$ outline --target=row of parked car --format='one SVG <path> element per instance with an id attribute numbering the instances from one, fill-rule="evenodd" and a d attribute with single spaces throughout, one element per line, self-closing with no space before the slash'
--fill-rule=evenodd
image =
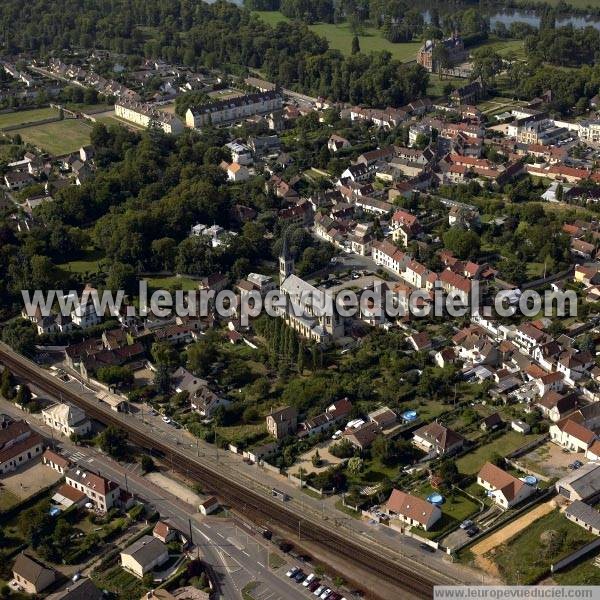
<path id="1" fill-rule="evenodd" d="M 286 572 L 286 576 L 294 580 L 298 583 L 302 583 L 303 586 L 315 596 L 323 600 L 347 600 L 342 595 L 332 590 L 325 585 L 321 584 L 321 581 L 312 573 L 306 575 L 301 568 L 295 566 Z"/>

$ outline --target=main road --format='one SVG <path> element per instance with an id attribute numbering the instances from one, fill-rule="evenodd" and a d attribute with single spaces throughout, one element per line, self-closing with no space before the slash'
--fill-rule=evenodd
<path id="1" fill-rule="evenodd" d="M 319 557 L 325 563 L 329 562 L 349 580 L 360 586 L 367 584 L 371 595 L 381 598 L 432 598 L 434 583 L 455 583 L 446 577 L 431 571 L 424 563 L 417 569 L 391 550 L 360 536 L 342 525 L 324 524 L 311 513 L 302 512 L 299 506 L 284 505 L 272 497 L 250 479 L 241 480 L 239 474 L 225 473 L 213 462 L 197 456 L 195 450 L 155 437 L 145 424 L 112 410 L 106 405 L 76 393 L 68 386 L 35 364 L 16 353 L 4 344 L 0 344 L 0 360 L 18 377 L 35 385 L 49 395 L 63 398 L 84 409 L 90 417 L 108 425 L 114 425 L 126 431 L 131 442 L 159 453 L 177 469 L 201 482 L 234 507 L 242 510 L 254 522 L 260 524 L 270 523 L 273 527 L 291 533 L 302 527 L 303 540 L 323 550 Z"/>

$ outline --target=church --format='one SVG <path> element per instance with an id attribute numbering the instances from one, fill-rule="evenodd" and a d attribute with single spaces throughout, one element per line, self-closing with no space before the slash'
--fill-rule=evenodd
<path id="1" fill-rule="evenodd" d="M 294 262 L 289 252 L 287 240 L 284 236 L 282 252 L 279 260 L 280 292 L 286 300 L 282 315 L 287 324 L 305 338 L 323 344 L 327 344 L 344 336 L 345 332 L 344 322 L 335 308 L 335 298 L 328 291 L 320 289 L 310 284 L 294 274 Z"/>

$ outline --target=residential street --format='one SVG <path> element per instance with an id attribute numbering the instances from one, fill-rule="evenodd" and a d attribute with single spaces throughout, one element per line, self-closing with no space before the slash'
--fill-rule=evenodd
<path id="1" fill-rule="evenodd" d="M 25 414 L 9 402 L 0 399 L 0 411 L 17 419 L 25 418 L 36 431 L 48 438 L 53 439 L 58 449 L 73 462 L 115 481 L 142 499 L 150 503 L 159 511 L 161 518 L 188 535 L 191 527 L 193 543 L 204 561 L 211 566 L 218 579 L 219 597 L 224 599 L 241 598 L 241 590 L 249 581 L 260 581 L 263 588 L 270 590 L 271 594 L 262 596 L 260 600 L 279 600 L 307 598 L 308 592 L 284 576 L 290 565 L 285 565 L 274 571 L 267 569 L 269 551 L 276 551 L 274 546 L 269 547 L 259 536 L 251 534 L 250 529 L 230 518 L 214 517 L 202 517 L 195 507 L 188 504 L 144 478 L 140 472 L 139 464 L 121 464 L 94 448 L 76 446 L 64 437 L 57 438 L 56 434 L 51 434 L 51 429 L 42 423 L 38 415 Z"/>

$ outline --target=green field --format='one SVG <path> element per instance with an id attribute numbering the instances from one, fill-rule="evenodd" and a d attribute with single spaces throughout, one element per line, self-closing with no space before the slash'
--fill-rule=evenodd
<path id="1" fill-rule="evenodd" d="M 367 53 L 374 51 L 389 51 L 394 58 L 404 62 L 414 61 L 421 42 L 415 42 L 394 44 L 384 39 L 376 28 L 364 27 L 362 32 L 359 36 L 360 47 L 362 52 Z M 311 30 L 328 40 L 331 48 L 339 50 L 346 55 L 350 55 L 352 40 L 354 35 L 347 22 L 338 25 L 323 23 L 308 26 Z M 273 26 L 281 22 L 290 21 L 280 11 L 256 11 L 255 13 L 265 22 Z"/>
<path id="2" fill-rule="evenodd" d="M 99 272 L 99 261 L 103 258 L 103 254 L 99 250 L 86 249 L 81 255 L 79 259 L 57 265 L 57 268 L 69 273 L 82 274 L 93 274 Z"/>
<path id="3" fill-rule="evenodd" d="M 494 549 L 494 554 L 490 558 L 496 563 L 504 580 L 508 583 L 526 585 L 535 583 L 548 572 L 551 564 L 556 562 L 596 538 L 593 534 L 586 531 L 581 527 L 567 519 L 560 511 L 556 510 L 539 519 L 501 546 Z M 554 532 L 554 542 L 548 543 L 548 532 Z"/>
<path id="4" fill-rule="evenodd" d="M 58 117 L 58 111 L 49 107 L 48 108 L 44 108 L 20 111 L 2 114 L 0 116 L 0 129 L 8 127 L 20 125 L 28 123 L 33 123 L 54 117 Z"/>
<path id="5" fill-rule="evenodd" d="M 147 280 L 149 289 L 156 290 L 177 290 L 179 289 L 187 291 L 193 290 L 197 288 L 199 281 L 184 277 L 180 277 L 172 276 L 174 277 L 154 278 L 150 278 Z"/>
<path id="6" fill-rule="evenodd" d="M 488 443 L 483 442 L 481 446 L 456 460 L 456 464 L 460 472 L 466 474 L 472 474 L 477 473 L 486 462 L 491 460 L 495 454 L 505 456 L 529 442 L 536 436 L 534 435 L 524 435 L 512 430 L 505 433 L 499 437 Z"/>
<path id="7" fill-rule="evenodd" d="M 66 119 L 61 121 L 31 126 L 15 130 L 11 133 L 20 135 L 25 142 L 29 143 L 54 155 L 60 155 L 76 151 L 82 146 L 90 143 L 91 125 L 78 119 Z"/>

